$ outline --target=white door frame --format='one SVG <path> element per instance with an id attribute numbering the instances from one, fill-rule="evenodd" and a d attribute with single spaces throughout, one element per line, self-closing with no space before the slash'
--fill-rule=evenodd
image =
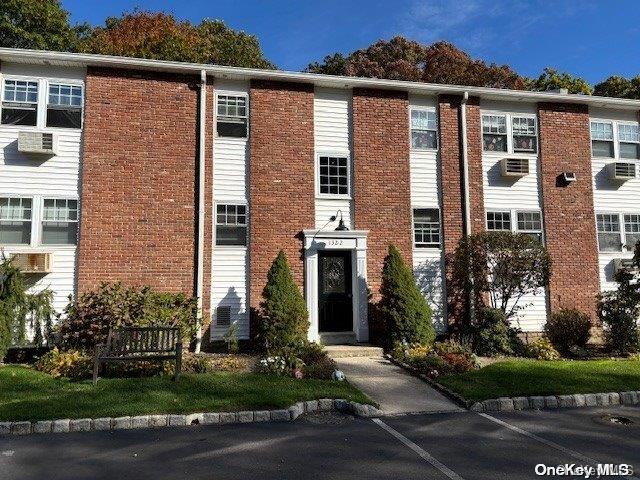
<path id="1" fill-rule="evenodd" d="M 318 293 L 318 252 L 324 250 L 344 250 L 351 251 L 352 268 L 353 333 L 355 333 L 357 342 L 367 342 L 369 338 L 368 311 L 367 264 L 367 239 L 368 231 L 363 230 L 330 231 L 304 230 L 305 266 L 305 295 L 310 322 L 308 337 L 310 341 L 319 342 Z"/>

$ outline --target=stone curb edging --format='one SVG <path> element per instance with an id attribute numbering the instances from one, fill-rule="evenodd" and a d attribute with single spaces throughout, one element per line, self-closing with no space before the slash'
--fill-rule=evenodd
<path id="1" fill-rule="evenodd" d="M 189 414 L 170 414 L 96 418 L 47 420 L 31 422 L 30 421 L 0 422 L 0 435 L 22 435 L 44 433 L 63 433 L 85 431 L 98 431 L 199 425 L 236 424 L 245 423 L 293 421 L 304 413 L 336 411 L 342 413 L 349 413 L 359 417 L 369 418 L 379 416 L 383 413 L 377 408 L 371 405 L 354 402 L 343 399 L 322 399 L 310 401 L 299 402 L 285 409 L 230 412 L 197 413 Z"/>
<path id="2" fill-rule="evenodd" d="M 626 392 L 610 392 L 604 393 L 582 394 L 539 396 L 502 397 L 494 399 L 488 399 L 481 402 L 477 402 L 470 406 L 470 410 L 476 412 L 484 412 L 507 411 L 552 409 L 565 408 L 574 408 L 608 406 L 625 405 L 636 405 L 640 404 L 640 391 L 628 391 Z"/>
<path id="3" fill-rule="evenodd" d="M 444 395 L 446 396 L 459 406 L 469 410 L 472 403 L 457 393 L 440 384 L 411 366 L 401 361 L 400 361 L 388 354 L 385 354 L 384 357 L 394 364 L 404 369 L 413 375 L 424 381 Z"/>

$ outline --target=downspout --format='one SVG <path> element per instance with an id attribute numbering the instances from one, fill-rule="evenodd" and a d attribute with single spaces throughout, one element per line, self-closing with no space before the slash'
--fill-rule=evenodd
<path id="1" fill-rule="evenodd" d="M 198 159 L 197 179 L 198 181 L 198 214 L 196 276 L 196 287 L 197 307 L 196 330 L 195 353 L 199 353 L 201 349 L 202 337 L 202 330 L 204 269 L 205 195 L 206 125 L 206 70 L 202 69 L 201 74 L 199 97 L 199 126 Z"/>
<path id="2" fill-rule="evenodd" d="M 467 128 L 466 107 L 469 95 L 468 91 L 465 91 L 462 98 L 460 109 L 460 120 L 462 164 L 463 186 L 464 191 L 463 200 L 464 224 L 464 235 L 467 239 L 471 234 L 470 190 L 469 183 L 469 175 L 467 135 Z M 471 325 L 475 317 L 475 308 L 473 283 L 473 279 L 470 272 L 469 277 L 471 289 L 468 291 L 469 319 Z"/>

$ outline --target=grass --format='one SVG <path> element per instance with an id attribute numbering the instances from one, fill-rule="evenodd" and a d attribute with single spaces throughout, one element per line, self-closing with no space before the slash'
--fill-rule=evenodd
<path id="1" fill-rule="evenodd" d="M 65 379 L 56 379 L 46 374 L 21 366 L 2 366 L 0 370 L 0 421 L 42 420 L 61 418 L 89 418 L 168 413 L 178 414 L 200 412 L 235 411 L 246 409 L 267 409 L 287 407 L 297 402 L 322 398 L 342 398 L 362 403 L 372 403 L 365 395 L 347 383 L 327 380 L 298 380 L 291 378 L 248 373 L 185 374 L 176 384 L 167 377 L 101 379 L 95 388 L 90 381 L 72 382 Z"/>
<path id="2" fill-rule="evenodd" d="M 553 395 L 583 393 L 616 392 L 632 390 L 640 390 L 640 360 L 607 360 L 561 361 L 518 360 L 497 362 L 480 369 L 462 374 L 439 377 L 438 382 L 461 395 L 468 400 L 479 401 L 490 398 L 538 395 Z"/>

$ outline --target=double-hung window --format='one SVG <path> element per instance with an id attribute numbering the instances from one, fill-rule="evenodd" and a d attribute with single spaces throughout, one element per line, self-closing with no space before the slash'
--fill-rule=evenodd
<path id="1" fill-rule="evenodd" d="M 638 124 L 619 123 L 618 126 L 619 154 L 620 158 L 631 159 L 640 159 L 640 128 Z"/>
<path id="2" fill-rule="evenodd" d="M 42 234 L 41 243 L 44 245 L 73 245 L 77 244 L 78 219 L 78 201 L 70 199 L 47 199 L 46 197 L 43 201 L 42 220 Z"/>
<path id="3" fill-rule="evenodd" d="M 536 119 L 532 117 L 524 117 L 512 116 L 512 132 L 513 152 L 537 154 L 537 132 Z"/>
<path id="4" fill-rule="evenodd" d="M 488 231 L 508 231 L 522 234 L 530 236 L 541 242 L 543 241 L 543 229 L 541 211 L 529 211 L 525 210 L 519 211 L 503 210 L 505 211 L 486 211 L 487 222 L 486 223 Z M 515 217 L 515 223 L 511 220 Z"/>
<path id="5" fill-rule="evenodd" d="M 487 215 L 487 230 L 492 231 L 511 231 L 511 211 L 488 211 L 486 215 Z"/>
<path id="6" fill-rule="evenodd" d="M 247 206 L 235 204 L 218 204 L 216 208 L 216 245 L 233 246 L 247 246 Z"/>
<path id="7" fill-rule="evenodd" d="M 29 245 L 31 241 L 32 209 L 32 198 L 8 197 L 0 197 L 0 244 L 5 245 Z"/>
<path id="8" fill-rule="evenodd" d="M 634 251 L 633 250 L 640 240 L 640 214 L 625 214 L 623 217 L 624 224 L 625 244 L 628 250 Z"/>
<path id="9" fill-rule="evenodd" d="M 622 244 L 619 214 L 596 214 L 597 225 L 597 229 L 599 250 L 605 252 L 617 252 L 622 250 Z"/>
<path id="10" fill-rule="evenodd" d="M 507 152 L 508 147 L 507 142 L 507 124 L 505 115 L 482 115 L 482 122 L 483 144 L 483 150 L 486 151 Z"/>
<path id="11" fill-rule="evenodd" d="M 246 138 L 248 131 L 248 110 L 247 106 L 248 100 L 246 95 L 237 95 L 217 94 L 217 135 L 220 137 L 227 137 Z"/>
<path id="12" fill-rule="evenodd" d="M 434 150 L 438 148 L 438 132 L 437 119 L 435 110 L 412 108 L 411 111 L 411 146 L 413 149 L 430 150 Z"/>
<path id="13" fill-rule="evenodd" d="M 82 87 L 78 85 L 71 85 L 54 83 L 50 83 L 47 101 L 46 124 L 47 127 L 78 128 L 82 127 Z"/>
<path id="14" fill-rule="evenodd" d="M 541 213 L 538 211 L 517 211 L 517 219 L 516 232 L 528 235 L 542 242 L 542 226 Z"/>
<path id="15" fill-rule="evenodd" d="M 614 158 L 614 143 L 613 126 L 612 122 L 595 121 L 591 121 L 590 126 L 591 135 L 592 155 L 595 157 L 599 157 Z"/>
<path id="16" fill-rule="evenodd" d="M 318 158 L 318 166 L 319 170 L 318 183 L 319 193 L 322 195 L 333 195 L 348 196 L 350 193 L 349 181 L 350 177 L 349 168 L 349 160 L 348 156 L 326 155 L 320 155 Z"/>
<path id="17" fill-rule="evenodd" d="M 3 86 L 1 124 L 8 125 L 37 126 L 38 94 L 38 82 L 34 81 L 11 79 L 5 79 Z"/>
<path id="18" fill-rule="evenodd" d="M 506 152 L 513 153 L 536 154 L 538 149 L 537 134 L 537 122 L 535 116 L 520 114 L 494 114 L 490 113 L 482 115 L 482 130 L 483 150 L 486 152 Z"/>
<path id="19" fill-rule="evenodd" d="M 440 222 L 440 218 L 439 209 L 433 208 L 423 209 L 413 209 L 414 241 L 415 247 L 422 248 L 439 248 L 441 243 Z"/>

